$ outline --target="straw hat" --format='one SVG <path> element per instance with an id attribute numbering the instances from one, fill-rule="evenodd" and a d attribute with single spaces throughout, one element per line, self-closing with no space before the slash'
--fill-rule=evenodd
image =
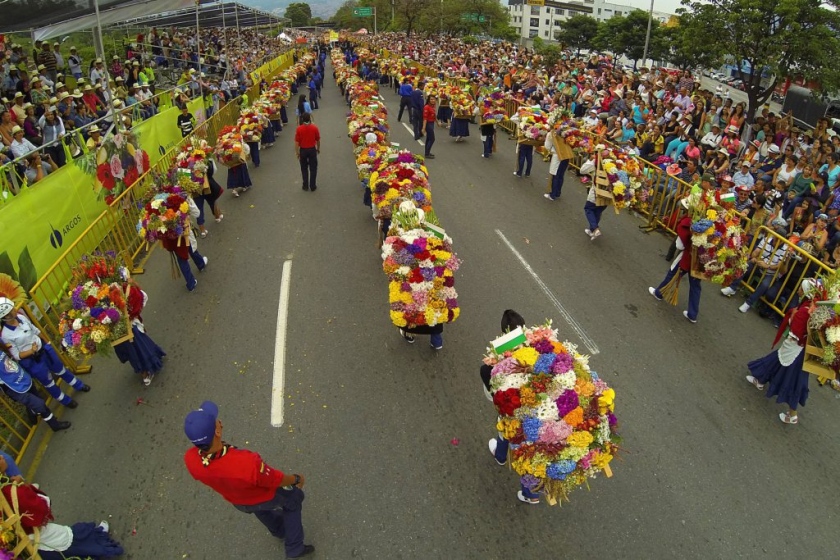
<path id="1" fill-rule="evenodd" d="M 22 133 L 23 131 L 23 130 L 19 125 L 15 125 L 12 129 L 12 135 L 14 135 L 18 133 Z"/>
<path id="2" fill-rule="evenodd" d="M 92 134 L 95 133 L 99 133 L 101 132 L 98 126 L 96 125 L 92 125 L 88 130 L 88 132 Z"/>
<path id="3" fill-rule="evenodd" d="M 89 91 L 93 91 L 93 89 L 89 84 L 85 84 L 83 91 L 87 92 Z"/>
<path id="4" fill-rule="evenodd" d="M 72 94 L 71 95 L 73 98 L 78 99 L 82 97 L 83 97 L 83 95 L 78 88 L 76 89 L 74 89 Z"/>

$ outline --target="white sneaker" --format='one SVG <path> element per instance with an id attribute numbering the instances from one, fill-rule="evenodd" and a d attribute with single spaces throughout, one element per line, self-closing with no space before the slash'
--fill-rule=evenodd
<path id="1" fill-rule="evenodd" d="M 688 314 L 688 312 L 689 311 L 685 310 L 683 312 L 684 317 L 692 323 L 697 323 L 697 320 L 695 319 L 691 319 Z"/>
<path id="2" fill-rule="evenodd" d="M 764 385 L 758 382 L 758 381 L 755 377 L 751 375 L 747 375 L 746 380 L 753 385 L 759 390 L 763 390 L 764 389 Z"/>
<path id="3" fill-rule="evenodd" d="M 727 297 L 731 297 L 736 294 L 736 291 L 730 287 L 726 287 L 722 289 L 721 290 L 721 294 Z"/>
<path id="4" fill-rule="evenodd" d="M 658 296 L 656 292 L 656 288 L 652 287 L 649 287 L 648 291 L 654 298 L 660 301 L 663 299 L 662 297 Z"/>
<path id="5" fill-rule="evenodd" d="M 107 521 L 103 520 L 98 525 L 104 532 L 108 533 L 110 528 L 109 524 Z"/>
<path id="6" fill-rule="evenodd" d="M 493 455 L 494 459 L 498 465 L 503 466 L 507 463 L 503 462 L 499 462 L 496 458 L 496 453 L 498 442 L 496 438 L 489 439 L 488 445 L 491 455 Z"/>
<path id="7" fill-rule="evenodd" d="M 751 307 L 749 303 L 747 302 L 746 302 L 740 306 L 739 309 L 740 312 L 745 313 L 749 311 Z"/>
<path id="8" fill-rule="evenodd" d="M 592 241 L 601 236 L 601 232 L 600 229 L 596 229 L 598 230 L 593 231 L 590 237 Z"/>
<path id="9" fill-rule="evenodd" d="M 544 196 L 547 199 L 551 201 L 554 201 L 555 199 L 551 197 L 552 196 L 548 193 L 545 193 Z"/>
<path id="10" fill-rule="evenodd" d="M 591 237 L 592 233 L 590 229 L 587 228 L 583 231 L 585 231 L 585 234 Z"/>
<path id="11" fill-rule="evenodd" d="M 526 498 L 520 489 L 517 494 L 518 499 L 523 502 L 532 505 L 536 505 L 540 503 L 540 499 L 536 499 Z"/>

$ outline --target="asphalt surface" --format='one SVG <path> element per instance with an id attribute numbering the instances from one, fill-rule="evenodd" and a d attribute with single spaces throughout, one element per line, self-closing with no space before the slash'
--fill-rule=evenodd
<path id="1" fill-rule="evenodd" d="M 429 168 L 435 209 L 464 265 L 455 277 L 463 316 L 445 330 L 445 348 L 435 353 L 424 336 L 408 346 L 388 319 L 387 282 L 376 246 L 376 227 L 363 203 L 345 123 L 346 108 L 333 81 L 327 84 L 315 119 L 323 134 L 317 193 L 302 192 L 290 126 L 263 155 L 263 166 L 251 172 L 256 187 L 238 199 L 223 195 L 224 218 L 199 245 L 211 262 L 193 294 L 170 276 L 169 254 L 157 249 L 139 281 L 151 297 L 144 316 L 149 334 L 170 353 L 164 370 L 149 388 L 115 359 L 97 359 L 78 409 L 64 414 L 74 427 L 53 437 L 36 478 L 52 498 L 58 522 L 107 519 L 130 559 L 179 559 L 284 558 L 283 548 L 254 517 L 240 513 L 187 474 L 181 459 L 189 444 L 182 431 L 184 414 L 207 398 L 219 403 L 226 441 L 258 451 L 276 468 L 306 475 L 305 534 L 320 559 L 663 558 L 836 557 L 838 443 L 835 392 L 813 386 L 798 426 L 783 425 L 776 415 L 785 408 L 768 400 L 744 380 L 747 361 L 768 352 L 775 331 L 767 320 L 737 311 L 742 298 L 725 299 L 712 284 L 704 285 L 698 324 L 683 319 L 687 288 L 676 308 L 654 300 L 646 291 L 666 273 L 667 236 L 641 233 L 636 217 L 606 211 L 602 220 L 603 236 L 593 242 L 583 233 L 585 189 L 569 172 L 560 202 L 543 199 L 549 166 L 535 160 L 531 178 L 513 178 L 514 143 L 500 132 L 497 154 L 484 161 L 476 125 L 465 143 L 455 144 L 440 127 Z M 624 452 L 613 465 L 614 478 L 594 480 L 562 507 L 528 506 L 516 500 L 517 475 L 495 464 L 487 449 L 496 414 L 483 395 L 477 370 L 488 341 L 497 335 L 502 310 L 514 307 L 532 324 L 551 318 L 565 339 L 582 343 L 549 298 L 495 231 L 499 229 L 599 348 L 590 365 L 615 388 Z M 281 267 L 292 259 L 283 427 L 272 428 L 269 417 Z M 417 151 L 422 149 L 396 120 L 397 96 L 387 89 L 393 141 Z"/>

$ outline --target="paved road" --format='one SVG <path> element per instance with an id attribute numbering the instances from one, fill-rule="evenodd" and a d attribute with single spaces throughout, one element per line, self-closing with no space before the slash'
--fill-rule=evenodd
<path id="1" fill-rule="evenodd" d="M 740 300 L 726 300 L 710 285 L 705 285 L 699 324 L 691 325 L 681 315 L 687 292 L 677 308 L 653 300 L 646 290 L 665 274 L 666 236 L 641 234 L 633 216 L 604 214 L 603 236 L 593 243 L 583 233 L 584 188 L 569 174 L 560 203 L 543 199 L 548 166 L 536 161 L 531 179 L 512 177 L 514 144 L 502 135 L 493 159 L 482 160 L 476 126 L 465 144 L 454 144 L 439 128 L 434 161 L 429 162 L 435 209 L 464 263 L 456 281 L 464 314 L 445 334 L 445 349 L 436 354 L 422 337 L 412 346 L 405 344 L 387 318 L 387 283 L 375 245 L 375 228 L 357 180 L 338 89 L 329 82 L 315 120 L 324 134 L 318 192 L 302 192 L 288 128 L 252 175 L 257 186 L 241 198 L 223 197 L 225 218 L 200 245 L 211 261 L 194 294 L 170 277 L 168 255 L 157 250 L 140 281 L 151 297 L 145 317 L 150 334 L 169 351 L 165 370 L 148 389 L 115 360 L 98 359 L 78 409 L 65 415 L 75 426 L 53 438 L 37 478 L 54 500 L 56 518 L 65 522 L 108 516 L 130 559 L 181 559 L 283 558 L 283 547 L 253 518 L 236 511 L 185 473 L 182 416 L 207 397 L 219 403 L 227 441 L 259 451 L 272 465 L 307 475 L 304 523 L 318 559 L 427 559 L 592 558 L 756 558 L 788 556 L 835 557 L 838 445 L 834 392 L 815 387 L 798 427 L 782 425 L 775 416 L 781 409 L 745 382 L 746 362 L 768 351 L 774 332 L 769 322 L 737 310 Z M 618 391 L 617 412 L 626 449 L 612 479 L 598 479 L 561 508 L 527 506 L 516 501 L 517 477 L 491 460 L 487 448 L 495 416 L 480 387 L 477 371 L 487 341 L 497 334 L 501 310 L 515 307 L 532 324 L 550 317 L 568 340 L 582 342 L 498 234 L 500 230 L 601 351 L 590 362 Z M 269 417 L 281 266 L 292 259 L 284 426 L 272 429 Z M 420 150 L 392 115 L 392 141 Z M 394 110 L 397 97 L 389 90 L 385 98 Z"/>

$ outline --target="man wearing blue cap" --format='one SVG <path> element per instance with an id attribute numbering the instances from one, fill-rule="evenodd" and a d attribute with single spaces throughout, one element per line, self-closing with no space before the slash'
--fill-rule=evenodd
<path id="1" fill-rule="evenodd" d="M 218 405 L 206 400 L 199 408 L 186 415 L 184 429 L 186 435 L 195 446 L 186 452 L 184 458 L 186 466 L 192 477 L 213 489 L 240 511 L 254 514 L 268 529 L 273 536 L 284 539 L 287 558 L 299 558 L 313 554 L 315 546 L 304 544 L 304 534 L 301 517 L 304 479 L 300 474 L 286 474 L 267 465 L 257 453 L 235 447 L 222 441 L 222 424 L 218 417 Z"/>

